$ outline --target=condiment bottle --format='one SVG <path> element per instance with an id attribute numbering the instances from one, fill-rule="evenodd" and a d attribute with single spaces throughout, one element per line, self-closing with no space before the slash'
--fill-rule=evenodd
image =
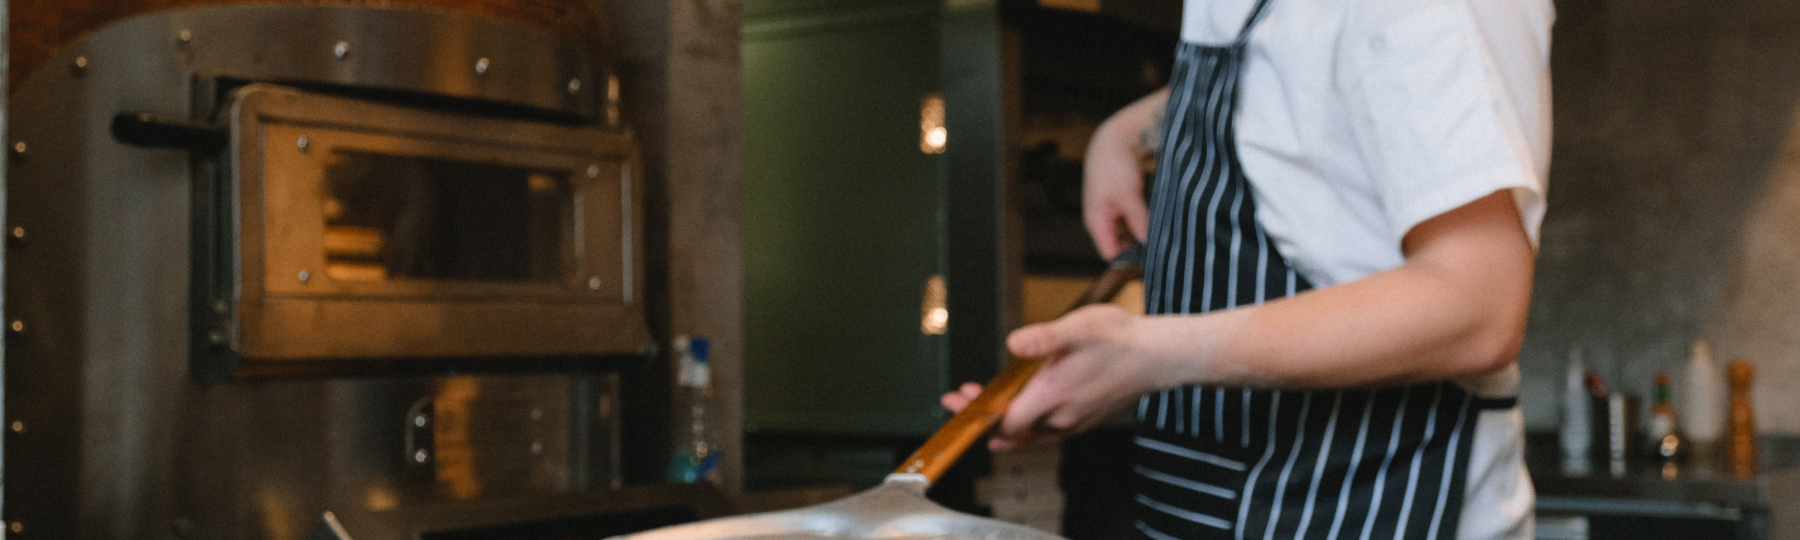
<path id="1" fill-rule="evenodd" d="M 1716 455 L 1725 432 L 1726 416 L 1726 388 L 1722 372 L 1713 360 L 1708 343 L 1703 340 L 1694 340 L 1688 364 L 1676 392 L 1681 406 L 1676 408 L 1683 438 L 1694 466 L 1711 467 L 1717 463 Z"/>
<path id="2" fill-rule="evenodd" d="M 1592 401 L 1585 387 L 1585 375 L 1587 371 L 1580 348 L 1573 348 L 1570 352 L 1566 375 L 1563 399 L 1563 417 L 1559 435 L 1559 440 L 1564 459 L 1562 468 L 1565 474 L 1582 475 L 1590 473 L 1593 435 L 1592 428 Z"/>
<path id="3" fill-rule="evenodd" d="M 1658 372 L 1655 377 L 1652 413 L 1647 426 L 1646 447 L 1653 463 L 1657 464 L 1666 479 L 1672 479 L 1678 472 L 1677 465 L 1685 452 L 1677 425 L 1674 407 L 1670 403 L 1670 375 L 1666 372 Z"/>
<path id="4" fill-rule="evenodd" d="M 1731 389 L 1731 403 L 1729 411 L 1730 447 L 1730 469 L 1733 476 L 1742 479 L 1748 479 L 1756 475 L 1757 465 L 1756 432 L 1754 416 L 1749 394 L 1755 369 L 1746 361 L 1740 359 L 1732 362 L 1728 367 L 1728 377 Z"/>
<path id="5" fill-rule="evenodd" d="M 1590 370 L 1586 377 L 1587 386 L 1593 400 L 1592 428 L 1595 434 L 1594 452 L 1598 462 L 1605 463 L 1610 474 L 1615 477 L 1624 477 L 1633 467 L 1635 462 L 1641 461 L 1635 451 L 1640 440 L 1636 399 L 1624 393 L 1609 392 L 1605 383 L 1599 374 Z"/>

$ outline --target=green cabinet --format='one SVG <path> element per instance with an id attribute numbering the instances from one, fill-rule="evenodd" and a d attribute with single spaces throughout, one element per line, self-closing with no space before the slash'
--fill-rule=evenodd
<path id="1" fill-rule="evenodd" d="M 950 383 L 948 337 L 926 332 L 922 324 L 928 280 L 944 274 L 946 261 L 944 154 L 927 154 L 920 148 L 921 99 L 939 91 L 939 6 L 938 2 L 747 1 L 743 39 L 746 374 L 746 430 L 751 433 L 845 434 L 906 437 L 930 433 L 944 420 L 936 398 Z"/>

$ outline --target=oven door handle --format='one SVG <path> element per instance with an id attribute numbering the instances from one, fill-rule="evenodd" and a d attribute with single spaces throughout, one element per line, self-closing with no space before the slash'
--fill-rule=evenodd
<path id="1" fill-rule="evenodd" d="M 226 129 L 208 123 L 182 118 L 169 117 L 147 112 L 123 112 L 114 116 L 111 125 L 111 134 L 118 141 L 136 146 L 155 148 L 184 148 L 196 151 L 211 152 L 223 148 L 228 140 L 228 134 Z"/>

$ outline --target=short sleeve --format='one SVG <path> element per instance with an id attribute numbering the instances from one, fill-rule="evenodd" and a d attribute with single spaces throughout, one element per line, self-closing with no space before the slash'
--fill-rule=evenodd
<path id="1" fill-rule="evenodd" d="M 1349 97 L 1364 114 L 1352 127 L 1365 155 L 1374 190 L 1398 242 L 1417 224 L 1497 191 L 1509 190 L 1513 195 L 1529 238 L 1535 247 L 1544 212 L 1549 134 L 1547 50 L 1518 50 L 1547 43 L 1547 21 L 1539 25 L 1515 12 L 1479 13 L 1464 0 L 1408 1 L 1404 15 L 1387 19 L 1347 44 L 1354 90 Z M 1477 21 L 1478 15 L 1502 20 Z"/>

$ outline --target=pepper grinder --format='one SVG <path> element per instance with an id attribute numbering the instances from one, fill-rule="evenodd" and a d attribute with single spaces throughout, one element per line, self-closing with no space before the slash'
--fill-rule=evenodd
<path id="1" fill-rule="evenodd" d="M 1756 475 L 1757 465 L 1756 432 L 1754 416 L 1749 394 L 1755 369 L 1746 361 L 1739 359 L 1732 362 L 1728 367 L 1728 376 L 1731 393 L 1729 413 L 1730 447 L 1730 469 L 1733 476 L 1742 479 L 1748 479 Z"/>

